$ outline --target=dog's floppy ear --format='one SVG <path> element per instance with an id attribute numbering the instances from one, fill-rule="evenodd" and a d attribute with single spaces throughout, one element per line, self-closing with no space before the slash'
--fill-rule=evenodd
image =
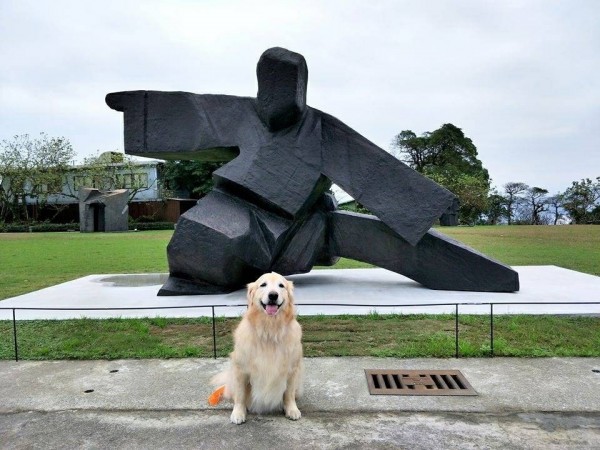
<path id="1" fill-rule="evenodd" d="M 294 283 L 292 281 L 286 280 L 286 289 L 289 297 L 292 302 L 293 302 Z"/>
<path id="2" fill-rule="evenodd" d="M 256 282 L 252 282 L 247 284 L 247 298 L 249 305 L 252 304 L 253 297 L 255 292 L 256 292 L 258 285 Z"/>

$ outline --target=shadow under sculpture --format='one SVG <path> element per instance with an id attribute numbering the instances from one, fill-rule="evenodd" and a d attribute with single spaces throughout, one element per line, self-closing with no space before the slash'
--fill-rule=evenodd
<path id="1" fill-rule="evenodd" d="M 304 56 L 281 48 L 271 48 L 263 53 L 257 65 L 258 98 L 176 92 L 130 91 L 107 94 L 106 102 L 113 109 L 124 112 L 125 151 L 129 154 L 166 159 L 224 160 L 229 162 L 213 173 L 214 189 L 180 218 L 167 250 L 170 276 L 158 295 L 212 294 L 234 291 L 269 270 L 286 275 L 309 272 L 314 265 L 333 265 L 341 256 L 374 264 L 406 276 L 431 289 L 510 292 L 519 290 L 518 274 L 510 268 L 429 228 L 456 200 L 453 194 L 407 166 L 335 118 L 306 105 L 308 71 Z M 334 181 L 376 216 L 339 211 L 333 197 L 327 192 Z"/>

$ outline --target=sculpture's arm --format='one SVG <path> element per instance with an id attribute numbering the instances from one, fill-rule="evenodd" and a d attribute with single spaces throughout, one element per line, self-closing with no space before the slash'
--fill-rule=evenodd
<path id="1" fill-rule="evenodd" d="M 367 208 L 409 243 L 415 245 L 454 200 L 454 194 L 410 168 L 332 116 L 322 113 L 322 173 L 340 186 L 356 200 Z"/>
<path id="2" fill-rule="evenodd" d="M 202 95 L 183 92 L 137 91 L 109 93 L 106 97 L 106 102 L 111 108 L 124 113 L 125 152 L 129 154 L 164 159 L 194 159 L 210 161 L 227 161 L 237 156 L 240 143 L 250 135 L 259 136 L 263 127 L 256 113 L 255 100 L 250 98 L 221 95 Z"/>

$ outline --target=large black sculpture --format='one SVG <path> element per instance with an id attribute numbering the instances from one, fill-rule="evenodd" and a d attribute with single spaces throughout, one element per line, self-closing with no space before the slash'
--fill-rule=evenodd
<path id="1" fill-rule="evenodd" d="M 410 168 L 333 117 L 306 105 L 308 70 L 303 56 L 280 47 L 264 51 L 257 65 L 258 98 L 176 92 L 130 91 L 107 94 L 106 101 L 111 108 L 124 112 L 125 151 L 129 154 L 166 159 L 226 160 L 230 162 L 213 173 L 215 189 L 182 215 L 168 247 L 170 276 L 158 295 L 209 294 L 236 290 L 268 270 L 286 275 L 307 272 L 315 265 L 333 265 L 341 255 L 374 264 L 403 274 L 431 289 L 514 292 L 519 289 L 518 273 L 429 228 L 456 201 L 453 194 Z M 338 211 L 333 197 L 327 191 L 334 181 L 378 217 Z"/>

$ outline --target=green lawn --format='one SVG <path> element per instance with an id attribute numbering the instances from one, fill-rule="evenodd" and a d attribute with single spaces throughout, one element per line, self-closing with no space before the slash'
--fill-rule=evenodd
<path id="1" fill-rule="evenodd" d="M 509 265 L 554 265 L 600 276 L 600 225 L 573 225 L 571 226 L 494 226 L 441 228 L 440 231 L 488 255 Z"/>
<path id="2" fill-rule="evenodd" d="M 40 233 L 0 233 L 0 266 L 3 270 L 0 274 L 0 299 L 10 297 L 81 277 L 92 274 L 117 273 L 167 272 L 166 247 L 172 234 L 170 231 L 155 231 L 112 233 L 78 233 L 74 232 Z"/>
<path id="3" fill-rule="evenodd" d="M 0 234 L 0 299 L 14 296 L 90 274 L 167 272 L 166 249 L 172 230 L 121 233 L 42 233 Z M 18 321 L 20 355 L 21 359 L 95 359 L 212 356 L 212 324 L 208 319 L 132 319 L 44 321 Z M 452 316 L 390 315 L 371 315 L 365 316 L 327 316 L 299 317 L 304 331 L 303 342 L 306 356 L 350 356 L 449 357 L 454 355 L 454 320 Z M 556 265 L 600 276 L 600 226 L 562 226 L 558 227 L 528 226 L 443 228 L 443 232 L 509 265 Z M 530 316 L 496 316 L 495 321 L 495 356 L 600 356 L 600 317 Z M 486 356 L 490 354 L 489 317 L 462 315 L 460 319 L 460 355 L 465 356 Z M 217 353 L 224 357 L 231 349 L 231 332 L 239 320 L 217 318 Z M 13 359 L 12 322 L 0 320 L 0 359 Z M 342 259 L 335 268 L 370 267 L 366 264 Z"/>

